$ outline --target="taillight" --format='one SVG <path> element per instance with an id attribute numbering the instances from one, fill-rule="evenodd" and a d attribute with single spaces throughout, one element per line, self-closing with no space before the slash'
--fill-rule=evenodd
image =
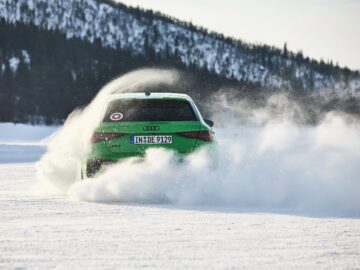
<path id="1" fill-rule="evenodd" d="M 96 142 L 111 140 L 122 136 L 126 134 L 122 133 L 116 133 L 98 132 L 94 132 L 90 140 L 92 144 L 93 143 L 98 143 Z"/>
<path id="2" fill-rule="evenodd" d="M 204 141 L 210 142 L 214 139 L 213 138 L 210 130 L 206 130 L 208 131 L 198 131 L 184 132 L 176 133 L 184 137 L 198 139 L 200 139 Z"/>

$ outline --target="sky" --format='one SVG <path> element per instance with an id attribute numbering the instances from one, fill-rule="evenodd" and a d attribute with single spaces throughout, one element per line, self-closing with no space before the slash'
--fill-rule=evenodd
<path id="1" fill-rule="evenodd" d="M 185 21 L 190 21 L 195 24 L 226 35 L 252 43 L 272 45 L 283 48 L 285 41 L 289 50 L 296 52 L 301 50 L 305 56 L 317 59 L 331 60 L 336 64 L 354 69 L 360 70 L 360 0 L 115 0 L 125 4 L 158 11 Z"/>

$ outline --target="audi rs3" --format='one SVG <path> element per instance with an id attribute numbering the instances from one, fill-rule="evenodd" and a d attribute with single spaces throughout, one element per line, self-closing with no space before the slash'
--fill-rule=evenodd
<path id="1" fill-rule="evenodd" d="M 210 120 L 203 119 L 193 100 L 187 95 L 183 94 L 167 93 L 148 93 L 127 93 L 110 95 L 104 106 L 103 112 L 101 113 L 100 122 L 91 137 L 91 149 L 88 155 L 82 159 L 81 172 L 81 178 L 93 177 L 100 172 L 105 170 L 107 166 L 131 157 L 144 157 L 146 150 L 150 148 L 158 147 L 173 150 L 180 159 L 202 147 L 208 147 L 210 155 L 216 155 L 217 151 L 217 144 L 212 127 L 214 123 Z"/>

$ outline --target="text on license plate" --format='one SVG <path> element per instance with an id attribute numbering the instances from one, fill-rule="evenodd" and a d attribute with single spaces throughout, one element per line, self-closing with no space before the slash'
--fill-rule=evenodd
<path id="1" fill-rule="evenodd" d="M 131 136 L 130 139 L 131 144 L 172 144 L 172 136 Z"/>

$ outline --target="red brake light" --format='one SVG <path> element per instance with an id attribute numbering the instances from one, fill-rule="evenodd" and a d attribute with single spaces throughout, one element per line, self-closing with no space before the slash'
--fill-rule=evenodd
<path id="1" fill-rule="evenodd" d="M 208 131 L 199 131 L 183 132 L 177 133 L 180 135 L 184 137 L 191 138 L 200 139 L 204 141 L 211 142 L 213 139 L 212 135 L 210 130 L 206 130 Z"/>
<path id="2" fill-rule="evenodd" d="M 122 133 L 114 133 L 98 132 L 94 132 L 90 140 L 92 144 L 93 143 L 96 143 L 101 141 L 105 141 L 117 138 L 122 136 L 126 134 Z"/>

